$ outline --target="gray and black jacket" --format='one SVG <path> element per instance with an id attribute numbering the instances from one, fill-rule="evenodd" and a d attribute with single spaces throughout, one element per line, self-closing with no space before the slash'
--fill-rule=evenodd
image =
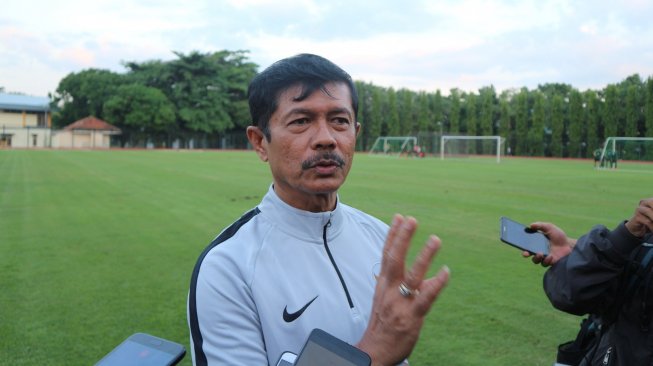
<path id="1" fill-rule="evenodd" d="M 580 365 L 653 365 L 653 273 L 650 264 L 647 270 L 642 270 L 640 263 L 647 253 L 653 246 L 653 236 L 649 233 L 643 238 L 638 238 L 629 233 L 623 222 L 611 231 L 603 226 L 597 226 L 578 240 L 572 252 L 550 268 L 544 276 L 544 289 L 553 306 L 560 310 L 576 315 L 595 314 L 605 320 L 599 342 Z M 635 281 L 635 275 L 640 277 Z"/>

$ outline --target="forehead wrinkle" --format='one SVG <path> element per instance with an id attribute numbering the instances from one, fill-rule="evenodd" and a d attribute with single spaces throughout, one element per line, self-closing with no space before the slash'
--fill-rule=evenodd
<path id="1" fill-rule="evenodd" d="M 310 109 L 299 107 L 291 109 L 281 117 L 283 118 L 287 118 L 291 116 L 298 115 L 312 116 L 316 115 L 316 113 Z"/>
<path id="2" fill-rule="evenodd" d="M 328 114 L 326 115 L 333 116 L 331 115 L 346 114 L 350 118 L 352 118 L 352 112 L 350 109 L 343 107 L 341 108 L 334 108 L 326 113 Z"/>

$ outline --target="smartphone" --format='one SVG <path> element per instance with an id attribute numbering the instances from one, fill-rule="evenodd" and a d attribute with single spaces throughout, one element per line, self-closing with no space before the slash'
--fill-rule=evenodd
<path id="1" fill-rule="evenodd" d="M 316 328 L 310 334 L 295 363 L 295 366 L 370 366 L 371 360 L 369 356 L 365 352 L 322 330 Z"/>
<path id="2" fill-rule="evenodd" d="M 168 366 L 175 365 L 185 356 L 186 350 L 182 345 L 144 333 L 136 333 L 130 336 L 99 361 L 95 366 Z"/>
<path id="3" fill-rule="evenodd" d="M 297 357 L 297 355 L 291 352 L 284 352 L 280 357 L 278 363 L 277 361 L 276 366 L 293 366 L 295 361 Z"/>
<path id="4" fill-rule="evenodd" d="M 549 254 L 549 241 L 547 237 L 539 231 L 535 231 L 522 224 L 510 219 L 506 217 L 501 217 L 500 222 L 500 238 L 503 242 L 533 254 L 544 254 L 545 256 Z"/>

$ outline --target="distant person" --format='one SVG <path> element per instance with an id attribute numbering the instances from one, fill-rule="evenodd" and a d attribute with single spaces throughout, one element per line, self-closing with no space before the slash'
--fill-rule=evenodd
<path id="1" fill-rule="evenodd" d="M 358 104 L 356 91 L 350 75 L 321 56 L 303 54 L 276 62 L 254 78 L 249 85 L 248 94 L 251 117 L 254 125 L 247 128 L 247 137 L 261 160 L 269 164 L 273 182 L 260 204 L 220 233 L 201 255 L 193 271 L 188 302 L 188 317 L 191 334 L 192 356 L 195 365 L 274 365 L 283 351 L 298 353 L 312 329 L 319 328 L 369 353 L 374 365 L 397 365 L 410 355 L 419 337 L 426 316 L 450 277 L 446 267 L 433 277 L 426 278 L 426 273 L 441 244 L 439 237 L 430 236 L 411 269 L 405 267 L 406 255 L 417 226 L 415 218 L 394 215 L 391 228 L 379 220 L 341 202 L 337 192 L 344 182 L 352 165 L 356 141 L 360 126 L 356 119 Z"/>
<path id="2" fill-rule="evenodd" d="M 602 166 L 601 161 L 602 149 L 598 148 L 596 149 L 595 149 L 593 153 L 594 161 L 594 165 L 595 169 L 597 166 Z"/>
<path id="3" fill-rule="evenodd" d="M 550 223 L 536 222 L 529 226 L 542 232 L 550 239 L 550 255 L 537 254 L 532 257 L 534 263 L 550 267 L 544 275 L 544 289 L 553 306 L 560 310 L 576 315 L 597 314 L 604 324 L 597 346 L 586 355 L 580 365 L 650 365 L 653 361 L 653 276 L 653 263 L 650 259 L 653 254 L 653 197 L 640 201 L 632 217 L 628 220 L 620 223 L 613 231 L 599 224 L 577 240 L 570 238 L 558 227 Z M 531 256 L 526 251 L 523 256 Z"/>
<path id="4" fill-rule="evenodd" d="M 421 146 L 417 145 L 414 145 L 412 151 L 412 156 L 413 154 L 416 158 L 417 157 L 421 158 L 425 156 L 424 152 L 422 150 Z"/>
<path id="5" fill-rule="evenodd" d="M 612 168 L 616 169 L 617 167 L 618 156 L 616 151 L 612 150 L 614 151 L 610 151 L 606 154 L 608 155 L 608 159 L 610 166 L 610 168 Z"/>

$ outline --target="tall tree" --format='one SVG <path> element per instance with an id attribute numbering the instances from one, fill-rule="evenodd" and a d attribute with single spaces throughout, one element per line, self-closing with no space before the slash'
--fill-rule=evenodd
<path id="1" fill-rule="evenodd" d="M 422 91 L 416 95 L 416 100 L 415 107 L 416 111 L 415 115 L 416 119 L 416 125 L 417 129 L 416 132 L 427 132 L 431 130 L 432 123 L 432 119 L 431 112 L 429 106 L 429 99 L 427 93 Z"/>
<path id="2" fill-rule="evenodd" d="M 618 134 L 620 123 L 620 117 L 621 111 L 617 85 L 611 84 L 605 88 L 605 99 L 604 122 L 604 128 L 605 138 L 609 137 L 618 136 Z"/>
<path id="3" fill-rule="evenodd" d="M 123 133 L 127 138 L 134 137 L 140 140 L 146 140 L 148 136 L 160 136 L 171 130 L 174 126 L 175 119 L 174 106 L 159 89 L 138 84 L 127 84 L 117 88 L 113 96 L 108 99 L 104 105 L 104 112 L 105 118 L 123 129 Z"/>
<path id="4" fill-rule="evenodd" d="M 123 75 L 106 70 L 94 69 L 88 69 L 75 73 L 70 73 L 60 81 L 58 86 L 52 98 L 52 103 L 54 111 L 53 116 L 53 125 L 56 127 L 62 127 L 75 121 L 90 115 L 103 119 L 103 105 L 114 93 L 117 88 L 126 81 Z"/>
<path id="5" fill-rule="evenodd" d="M 564 146 L 565 142 L 563 138 L 564 130 L 564 104 L 565 102 L 563 96 L 557 94 L 553 96 L 551 103 L 551 118 L 550 122 L 551 138 L 551 143 L 550 147 L 552 155 L 556 157 L 563 157 Z"/>
<path id="6" fill-rule="evenodd" d="M 545 114 L 546 116 L 545 105 L 545 96 L 538 90 L 532 92 L 534 101 L 533 108 L 533 114 L 531 127 L 529 128 L 527 137 L 528 145 L 528 155 L 535 156 L 543 156 L 544 152 Z"/>
<path id="7" fill-rule="evenodd" d="M 458 89 L 451 89 L 450 92 L 451 106 L 448 119 L 450 123 L 450 133 L 454 135 L 458 135 L 462 132 L 460 124 L 461 113 L 461 109 L 460 92 Z"/>
<path id="8" fill-rule="evenodd" d="M 640 87 L 637 85 L 628 85 L 626 88 L 625 111 L 625 117 L 624 136 L 640 137 L 639 124 L 641 117 L 642 106 L 639 100 L 640 95 Z"/>
<path id="9" fill-rule="evenodd" d="M 479 107 L 478 134 L 484 136 L 490 136 L 494 134 L 495 126 L 495 115 L 496 93 L 493 86 L 480 88 L 479 91 L 480 103 Z M 481 141 L 483 153 L 489 153 L 492 151 L 493 147 Z"/>
<path id="10" fill-rule="evenodd" d="M 434 92 L 436 93 L 431 95 L 431 102 L 432 118 L 431 131 L 437 131 L 440 135 L 442 131 L 443 132 L 449 132 L 449 127 L 447 121 L 445 121 L 445 114 L 442 95 L 439 89 Z"/>
<path id="11" fill-rule="evenodd" d="M 362 126 L 360 134 L 357 139 L 357 149 L 367 150 L 367 144 L 370 138 L 370 129 L 367 122 L 371 120 L 370 116 L 372 107 L 371 104 L 372 102 L 371 91 L 365 82 L 355 81 L 355 85 L 358 95 L 358 99 L 359 103 L 358 108 L 357 120 Z"/>
<path id="12" fill-rule="evenodd" d="M 653 137 L 653 77 L 649 77 L 646 82 L 645 105 L 645 136 L 649 137 Z"/>
<path id="13" fill-rule="evenodd" d="M 581 93 L 574 89 L 570 92 L 569 103 L 569 115 L 567 127 L 568 145 L 568 151 L 569 157 L 586 157 L 587 144 L 586 140 L 587 130 L 583 104 L 583 99 Z"/>
<path id="14" fill-rule="evenodd" d="M 367 121 L 370 136 L 374 139 L 378 137 L 383 135 L 382 131 L 383 119 L 383 109 L 385 94 L 380 87 L 373 87 L 371 95 L 372 99 L 370 107 L 371 111 L 368 123 Z"/>
<path id="15" fill-rule="evenodd" d="M 208 53 L 194 51 L 186 55 L 179 52 L 174 52 L 178 59 L 167 62 L 148 62 L 141 64 L 130 62 L 125 65 L 130 71 L 130 77 L 143 82 L 148 86 L 155 87 L 163 91 L 176 108 L 177 122 L 185 131 L 207 133 L 222 132 L 235 127 L 243 128 L 251 123 L 249 116 L 246 96 L 248 83 L 256 73 L 256 64 L 249 62 L 245 51 L 223 51 Z"/>
<path id="16" fill-rule="evenodd" d="M 414 97 L 415 93 L 407 89 L 403 88 L 397 91 L 398 112 L 400 117 L 400 127 L 399 131 L 400 135 L 405 136 L 411 135 L 412 136 L 416 134 L 416 125 L 417 127 L 416 115 L 414 105 Z"/>
<path id="17" fill-rule="evenodd" d="M 466 95 L 464 106 L 466 111 L 464 126 L 466 126 L 466 135 L 479 135 L 479 100 L 478 96 L 471 92 Z M 480 141 L 476 141 L 480 143 L 478 144 L 472 143 L 468 144 L 468 152 L 475 154 L 481 154 L 481 148 Z"/>
<path id="18" fill-rule="evenodd" d="M 388 88 L 388 95 L 386 107 L 386 116 L 387 136 L 401 136 L 401 123 L 397 105 L 397 94 L 393 88 Z"/>
<path id="19" fill-rule="evenodd" d="M 510 98 L 508 94 L 504 93 L 503 92 L 499 100 L 500 109 L 499 122 L 499 129 L 498 134 L 506 139 L 505 142 L 505 153 L 511 156 L 514 152 L 515 146 L 515 140 L 513 128 L 512 123 L 512 114 L 510 106 Z"/>
<path id="20" fill-rule="evenodd" d="M 515 153 L 517 155 L 528 155 L 528 143 L 527 138 L 529 126 L 529 108 L 528 101 L 529 93 L 526 88 L 522 88 L 514 99 L 516 115 L 515 116 L 515 124 L 516 140 Z"/>
<path id="21" fill-rule="evenodd" d="M 584 94 L 586 106 L 587 134 L 587 142 L 588 152 L 601 147 L 604 139 L 603 135 L 603 131 L 600 118 L 601 116 L 601 102 L 596 92 L 588 89 Z"/>

